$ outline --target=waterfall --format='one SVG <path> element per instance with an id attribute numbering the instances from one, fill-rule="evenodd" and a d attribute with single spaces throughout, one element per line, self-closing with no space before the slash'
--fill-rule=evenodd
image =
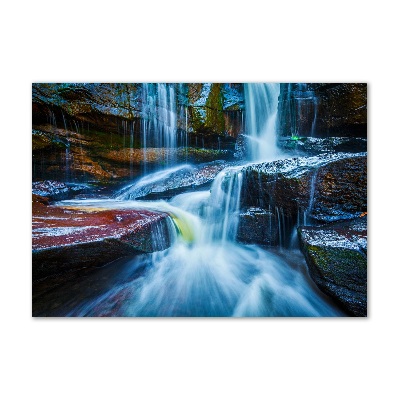
<path id="1" fill-rule="evenodd" d="M 246 118 L 245 116 L 246 130 L 246 136 L 249 140 L 249 158 L 253 161 L 271 161 L 279 157 L 280 152 L 277 146 L 276 129 L 278 106 L 278 99 L 280 91 L 280 83 L 246 83 L 244 87 Z"/>
<path id="2" fill-rule="evenodd" d="M 206 216 L 207 224 L 210 230 L 207 234 L 207 239 L 215 241 L 220 241 L 224 243 L 228 240 L 235 241 L 238 229 L 240 208 L 240 199 L 243 179 L 243 175 L 241 171 L 241 167 L 227 168 L 217 175 L 212 185 L 210 199 Z"/>
<path id="3" fill-rule="evenodd" d="M 280 256 L 254 245 L 244 245 L 235 241 L 239 218 L 242 177 L 241 167 L 231 167 L 224 170 L 215 178 L 210 191 L 203 191 L 184 193 L 176 196 L 169 201 L 104 200 L 104 207 L 158 210 L 169 214 L 176 228 L 176 235 L 170 233 L 171 247 L 132 259 L 125 264 L 123 272 L 105 293 L 83 302 L 68 313 L 72 316 L 99 316 L 103 315 L 128 316 L 336 316 L 342 313 L 325 301 L 305 277 L 305 272 L 292 266 Z M 166 234 L 157 227 L 153 233 L 153 240 L 162 240 L 161 236 Z M 147 180 L 156 181 L 161 175 L 154 174 Z M 103 205 L 97 200 L 96 209 Z M 164 171 L 168 175 L 174 171 Z M 135 271 L 142 271 L 139 276 Z M 87 206 L 94 206 L 89 202 Z"/>
<path id="4" fill-rule="evenodd" d="M 341 314 L 337 309 L 325 301 L 306 279 L 304 272 L 292 266 L 280 256 L 254 245 L 243 245 L 235 242 L 235 235 L 241 175 L 239 169 L 222 172 L 216 179 L 211 191 L 190 192 L 178 195 L 169 201 L 109 201 L 104 203 L 104 207 L 111 207 L 158 210 L 169 214 L 175 224 L 177 237 L 170 233 L 172 244 L 170 248 L 137 257 L 127 261 L 120 276 L 116 276 L 109 289 L 93 298 L 88 299 L 69 311 L 70 316 L 236 316 L 336 316 Z M 159 231 L 157 227 L 153 234 L 154 239 L 161 240 Z M 101 207 L 101 202 L 96 201 L 96 208 Z M 142 271 L 139 276 L 135 271 Z"/>
<path id="5" fill-rule="evenodd" d="M 285 257 L 257 246 L 240 244 L 236 239 L 240 218 L 243 177 L 243 165 L 227 167 L 216 176 L 209 190 L 195 191 L 180 194 L 167 201 L 138 201 L 137 198 L 171 189 L 170 182 L 193 171 L 193 166 L 186 164 L 176 165 L 172 150 L 177 147 L 177 95 L 174 84 L 161 83 L 154 84 L 142 83 L 142 117 L 141 130 L 145 169 L 150 147 L 164 151 L 165 169 L 144 176 L 117 192 L 114 198 L 95 203 L 96 208 L 144 209 L 166 213 L 170 216 L 167 225 L 156 225 L 152 232 L 152 241 L 164 248 L 171 244 L 165 251 L 153 246 L 154 252 L 136 257 L 126 262 L 123 274 L 115 279 L 104 292 L 84 301 L 68 313 L 73 316 L 237 316 L 336 316 L 342 313 L 326 301 L 307 278 L 305 263 L 298 265 L 290 262 L 290 254 Z M 248 143 L 248 157 L 250 161 L 272 161 L 282 156 L 277 146 L 276 129 L 280 85 L 276 83 L 247 83 L 245 87 L 246 112 L 245 116 L 246 136 Z M 295 240 L 287 232 L 291 224 L 280 207 L 269 211 L 276 215 L 280 246 Z M 185 126 L 187 145 L 188 111 L 187 107 L 178 109 Z M 93 206 L 89 201 L 82 206 Z M 204 137 L 201 144 L 204 148 Z"/>
<path id="6" fill-rule="evenodd" d="M 134 126 L 133 122 L 129 124 L 129 128 L 130 146 L 130 150 L 131 148 L 130 155 L 130 176 L 132 180 L 133 174 L 133 157 L 134 139 Z"/>
<path id="7" fill-rule="evenodd" d="M 316 137 L 318 133 L 317 130 L 317 126 L 319 103 L 319 98 L 310 84 L 302 83 L 289 83 L 287 86 L 287 91 L 283 94 L 283 98 L 281 102 L 280 117 L 282 122 L 281 128 L 286 136 L 305 137 Z"/>
<path id="8" fill-rule="evenodd" d="M 317 98 L 314 94 L 313 101 L 313 119 L 311 128 L 310 137 L 315 137 L 316 133 L 316 128 L 318 109 L 318 96 Z"/>
<path id="9" fill-rule="evenodd" d="M 310 194 L 309 203 L 307 208 L 305 212 L 304 224 L 306 225 L 310 224 L 309 218 L 310 218 L 313 208 L 315 196 L 315 190 L 317 174 L 317 170 L 312 174 L 310 182 Z"/>
<path id="10" fill-rule="evenodd" d="M 177 102 L 174 84 L 159 83 L 155 84 L 151 83 L 142 83 L 142 116 L 143 120 L 142 125 L 142 145 L 144 153 L 144 163 L 146 166 L 147 158 L 147 149 L 152 147 L 154 148 L 163 149 L 164 160 L 167 165 L 171 165 L 175 160 L 172 150 L 177 147 Z"/>

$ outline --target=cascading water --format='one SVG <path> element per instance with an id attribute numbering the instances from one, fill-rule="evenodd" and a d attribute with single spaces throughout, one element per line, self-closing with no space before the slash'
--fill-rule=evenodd
<path id="1" fill-rule="evenodd" d="M 214 181 L 210 191 L 189 192 L 178 195 L 168 201 L 119 201 L 111 200 L 85 204 L 91 207 L 149 209 L 169 213 L 179 236 L 171 235 L 172 246 L 166 250 L 138 257 L 126 263 L 122 272 L 106 292 L 83 303 L 68 312 L 70 316 L 98 316 L 102 315 L 123 316 L 327 316 L 341 315 L 340 311 L 328 303 L 306 278 L 301 266 L 294 267 L 278 255 L 254 245 L 242 245 L 235 241 L 239 218 L 241 181 L 240 166 L 223 170 Z"/>
<path id="2" fill-rule="evenodd" d="M 168 239 L 173 243 L 169 249 L 137 257 L 125 263 L 120 274 L 115 276 L 107 289 L 70 310 L 67 314 L 73 316 L 237 316 L 334 316 L 342 314 L 334 306 L 330 305 L 306 277 L 303 263 L 293 265 L 279 255 L 255 245 L 243 245 L 236 241 L 239 219 L 243 175 L 241 166 L 226 168 L 216 176 L 210 190 L 185 193 L 176 196 L 168 201 L 138 201 L 134 199 L 143 195 L 152 186 L 161 184 L 175 174 L 192 166 L 186 165 L 175 165 L 167 169 L 145 176 L 137 182 L 117 193 L 116 199 L 95 203 L 95 207 L 149 209 L 168 213 L 177 231 Z M 245 84 L 246 116 L 247 137 L 250 143 L 249 159 L 253 161 L 271 161 L 281 156 L 277 147 L 275 131 L 279 84 L 251 84 Z M 145 121 L 142 127 L 144 149 L 151 147 L 170 149 L 176 146 L 176 111 L 174 107 L 175 97 L 172 85 L 160 84 L 153 86 L 143 83 L 143 96 Z M 153 240 L 159 240 L 160 231 L 155 230 Z M 80 202 L 81 207 L 94 205 Z"/>
<path id="3" fill-rule="evenodd" d="M 313 101 L 313 118 L 310 135 L 311 137 L 315 137 L 316 135 L 316 128 L 318 109 L 318 96 L 317 98 L 314 94 Z"/>
<path id="4" fill-rule="evenodd" d="M 310 194 L 309 203 L 306 211 L 305 212 L 305 219 L 304 224 L 307 224 L 307 222 L 310 217 L 311 213 L 313 209 L 314 202 L 315 196 L 315 188 L 316 184 L 317 172 L 314 172 L 312 175 L 310 183 Z"/>
<path id="5" fill-rule="evenodd" d="M 235 241 L 238 229 L 240 206 L 240 200 L 243 175 L 240 171 L 242 167 L 227 168 L 217 175 L 211 188 L 210 200 L 207 207 L 206 219 L 209 227 L 208 238 L 213 241 L 220 241 L 224 243 L 228 240 Z"/>
<path id="6" fill-rule="evenodd" d="M 246 110 L 246 135 L 249 140 L 249 158 L 253 161 L 271 161 L 276 159 L 281 155 L 277 145 L 276 136 L 276 129 L 278 106 L 278 101 L 280 90 L 280 83 L 246 83 L 244 87 Z"/>
<path id="7" fill-rule="evenodd" d="M 142 114 L 143 119 L 142 126 L 142 143 L 144 151 L 144 164 L 146 165 L 148 148 L 154 148 L 163 149 L 165 154 L 164 158 L 166 165 L 174 164 L 175 158 L 171 150 L 176 148 L 177 144 L 177 120 L 176 97 L 174 84 L 159 83 L 155 84 L 147 83 L 142 83 L 142 103 L 143 107 Z"/>
<path id="8" fill-rule="evenodd" d="M 305 278 L 301 270 L 292 267 L 279 256 L 254 245 L 241 245 L 235 241 L 235 211 L 238 207 L 237 199 L 240 174 L 229 175 L 229 171 L 225 171 L 214 183 L 211 191 L 192 192 L 179 195 L 167 202 L 105 201 L 103 207 L 143 208 L 168 212 L 175 224 L 178 236 L 170 239 L 175 242 L 166 250 L 138 257 L 126 263 L 120 276 L 115 277 L 112 286 L 99 296 L 92 298 L 69 311 L 70 316 L 235 316 L 331 316 L 340 315 L 339 311 L 325 301 Z M 102 207 L 102 203 L 98 201 L 90 206 Z M 135 271 L 142 271 L 139 277 Z M 229 218 L 232 211 L 234 218 Z"/>
<path id="9" fill-rule="evenodd" d="M 192 166 L 188 164 L 182 164 L 173 167 L 148 174 L 144 176 L 137 181 L 132 184 L 128 185 L 124 187 L 116 193 L 114 197 L 118 200 L 131 200 L 142 197 L 146 195 L 152 191 L 157 191 L 157 187 L 159 187 L 159 191 L 165 190 L 165 188 L 168 184 L 168 180 L 174 179 L 177 174 L 187 171 L 193 170 Z"/>

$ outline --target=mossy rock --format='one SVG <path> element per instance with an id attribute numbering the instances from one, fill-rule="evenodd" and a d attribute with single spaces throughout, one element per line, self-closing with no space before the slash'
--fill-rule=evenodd
<path id="1" fill-rule="evenodd" d="M 366 243 L 367 228 L 366 217 L 351 221 L 327 225 L 320 227 L 300 227 L 298 231 L 301 248 L 305 256 L 308 266 L 310 275 L 320 289 L 339 303 L 351 316 L 367 316 L 367 266 Z"/>
<path id="2" fill-rule="evenodd" d="M 218 83 L 213 83 L 206 103 L 206 112 L 205 129 L 209 128 L 211 130 L 216 133 L 224 133 L 225 127 L 225 121 L 223 111 L 223 94 L 221 88 L 222 84 Z"/>

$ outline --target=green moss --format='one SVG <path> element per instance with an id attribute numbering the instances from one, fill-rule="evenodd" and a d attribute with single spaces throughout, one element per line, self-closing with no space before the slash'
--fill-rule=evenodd
<path id="1" fill-rule="evenodd" d="M 92 143 L 90 147 L 96 151 L 119 150 L 126 148 L 131 148 L 130 142 L 131 140 L 130 135 L 126 134 L 124 140 L 124 135 L 122 134 L 100 131 L 94 130 L 90 130 L 90 136 Z M 137 149 L 141 147 L 140 137 L 139 133 L 134 133 L 133 148 Z"/>
<path id="2" fill-rule="evenodd" d="M 326 279 L 337 284 L 354 289 L 354 282 L 360 282 L 364 277 L 366 282 L 367 268 L 367 260 L 365 256 L 356 250 L 340 248 L 326 247 L 305 244 L 305 248 L 309 255 L 309 257 L 315 267 L 324 277 Z"/>
<path id="3" fill-rule="evenodd" d="M 223 99 L 222 84 L 218 83 L 213 83 L 211 87 L 209 95 L 206 102 L 206 112 L 205 127 L 216 133 L 223 134 L 225 130 L 225 121 L 223 113 Z"/>
<path id="4" fill-rule="evenodd" d="M 204 129 L 204 122 L 200 113 L 195 107 L 190 107 L 189 109 L 191 120 L 192 127 L 195 132 L 198 132 Z"/>

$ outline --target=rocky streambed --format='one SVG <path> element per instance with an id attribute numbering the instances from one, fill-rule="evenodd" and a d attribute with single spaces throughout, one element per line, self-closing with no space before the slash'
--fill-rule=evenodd
<path id="1" fill-rule="evenodd" d="M 244 244 L 256 244 L 266 247 L 280 247 L 282 251 L 290 252 L 292 247 L 299 247 L 303 253 L 308 266 L 308 273 L 319 289 L 333 300 L 347 315 L 366 316 L 367 312 L 367 224 L 366 220 L 367 200 L 367 153 L 324 153 L 319 155 L 288 158 L 266 163 L 252 163 L 235 167 L 234 171 L 243 175 L 239 209 L 240 213 L 237 240 Z M 222 189 L 228 192 L 229 165 L 221 161 L 194 167 L 179 167 L 141 184 L 132 185 L 117 193 L 121 201 L 121 207 L 106 209 L 96 206 L 96 200 L 83 209 L 72 202 L 55 203 L 69 192 L 69 196 L 79 196 L 81 187 L 70 187 L 55 183 L 35 183 L 34 188 L 37 194 L 33 195 L 33 270 L 34 296 L 40 297 L 48 289 L 68 281 L 117 259 L 166 249 L 170 246 L 177 229 L 169 214 L 156 209 L 124 207 L 123 200 L 139 198 L 167 199 L 198 186 L 202 190 L 205 183 L 211 183 L 220 171 L 224 171 L 225 177 L 222 181 Z"/>

